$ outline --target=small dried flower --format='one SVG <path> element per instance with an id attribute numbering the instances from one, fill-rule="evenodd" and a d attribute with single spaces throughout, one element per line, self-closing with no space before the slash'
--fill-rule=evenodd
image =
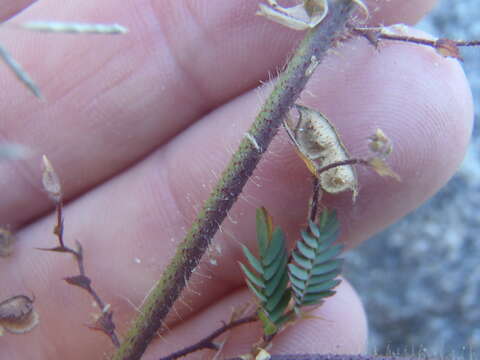
<path id="1" fill-rule="evenodd" d="M 384 159 L 378 157 L 374 157 L 370 159 L 369 158 L 368 163 L 373 169 L 377 174 L 383 177 L 391 177 L 397 180 L 397 181 L 401 181 L 401 179 L 399 175 L 393 171 L 385 161 Z"/>
<path id="2" fill-rule="evenodd" d="M 435 42 L 435 46 L 436 52 L 445 57 L 450 57 L 461 61 L 463 60 L 458 46 L 457 45 L 455 41 L 448 39 L 443 38 L 436 41 Z"/>
<path id="3" fill-rule="evenodd" d="M 387 163 L 386 159 L 393 151 L 393 146 L 391 141 L 382 130 L 378 128 L 375 132 L 375 134 L 368 138 L 370 141 L 369 146 L 370 150 L 375 154 L 375 156 L 367 160 L 368 165 L 371 166 L 374 171 L 381 176 L 386 176 L 391 177 L 399 181 L 401 180 L 399 175 L 392 170 Z"/>
<path id="4" fill-rule="evenodd" d="M 57 203 L 61 202 L 63 194 L 62 195 L 62 190 L 59 178 L 54 169 L 51 163 L 45 155 L 43 155 L 42 160 L 43 164 L 42 179 L 43 186 L 45 190 L 53 201 Z"/>
<path id="5" fill-rule="evenodd" d="M 371 151 L 377 154 L 382 156 L 386 156 L 390 155 L 393 151 L 393 146 L 391 141 L 385 134 L 382 130 L 378 128 L 375 132 L 375 134 L 368 138 L 370 141 L 369 146 Z"/>

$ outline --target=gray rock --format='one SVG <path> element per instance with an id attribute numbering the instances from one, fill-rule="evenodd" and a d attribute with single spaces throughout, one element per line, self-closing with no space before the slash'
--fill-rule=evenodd
<path id="1" fill-rule="evenodd" d="M 369 316 L 371 351 L 381 353 L 427 353 L 431 355 L 449 355 L 476 358 L 480 353 L 480 126 L 478 109 L 480 94 L 480 48 L 461 51 L 465 59 L 464 67 L 472 87 L 476 106 L 476 122 L 472 142 L 463 165 L 459 171 L 441 191 L 425 205 L 347 255 L 346 275 L 360 293 Z M 420 24 L 420 28 L 435 35 L 455 39 L 480 39 L 480 8 L 478 0 L 441 0 L 436 10 Z"/>

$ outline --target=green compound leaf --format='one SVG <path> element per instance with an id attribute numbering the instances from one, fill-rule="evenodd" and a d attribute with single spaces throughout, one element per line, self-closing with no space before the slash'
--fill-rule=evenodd
<path id="1" fill-rule="evenodd" d="M 293 292 L 292 293 L 295 303 L 295 312 L 300 313 L 299 308 L 310 305 L 317 305 L 321 304 L 324 298 L 331 296 L 335 294 L 333 290 L 341 281 L 336 277 L 340 274 L 343 260 L 336 258 L 342 252 L 342 245 L 332 245 L 337 240 L 339 232 L 339 224 L 337 219 L 336 212 L 325 210 L 321 213 L 317 224 L 310 221 L 307 231 L 301 231 L 301 237 L 292 253 L 292 262 L 288 266 L 289 277 Z"/>
<path id="2" fill-rule="evenodd" d="M 244 245 L 242 248 L 249 265 L 250 269 L 243 264 L 239 264 L 245 276 L 247 284 L 254 294 L 257 299 L 260 306 L 258 312 L 259 318 L 263 325 L 264 333 L 266 336 L 275 334 L 280 328 L 290 317 L 285 313 L 291 298 L 291 292 L 288 286 L 289 279 L 288 270 L 288 254 L 285 243 L 285 236 L 283 232 L 280 228 L 273 228 L 273 224 L 272 219 L 266 209 L 262 208 L 257 210 L 256 222 L 257 240 L 259 251 L 259 256 L 257 259 Z"/>

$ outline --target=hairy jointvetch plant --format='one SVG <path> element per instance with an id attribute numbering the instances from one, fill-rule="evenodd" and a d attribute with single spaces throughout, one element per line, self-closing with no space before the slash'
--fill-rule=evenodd
<path id="1" fill-rule="evenodd" d="M 259 257 L 258 259 L 250 252 L 246 246 L 242 245 L 243 251 L 255 273 L 250 270 L 244 265 L 239 263 L 246 277 L 247 284 L 255 295 L 260 304 L 258 312 L 259 319 L 263 322 L 264 334 L 267 336 L 275 334 L 278 330 L 288 319 L 288 316 L 284 313 L 290 301 L 291 295 L 290 291 L 287 287 L 288 281 L 288 273 L 287 269 L 288 255 L 285 245 L 285 236 L 283 232 L 280 228 L 273 228 L 272 220 L 264 207 L 257 210 L 256 220 L 257 238 L 259 250 Z"/>
<path id="2" fill-rule="evenodd" d="M 285 237 L 283 231 L 278 227 L 274 229 L 271 218 L 265 209 L 257 209 L 257 239 L 259 251 L 258 259 L 243 245 L 243 251 L 252 270 L 240 263 L 240 265 L 246 277 L 246 283 L 254 294 L 259 304 L 258 316 L 263 325 L 264 335 L 266 339 L 278 333 L 287 322 L 292 321 L 301 315 L 300 308 L 305 306 L 322 305 L 323 299 L 336 293 L 332 290 L 341 282 L 337 278 L 341 271 L 342 260 L 336 258 L 342 252 L 342 244 L 333 245 L 339 234 L 339 225 L 335 211 L 323 210 L 316 225 L 311 220 L 307 229 L 301 232 L 301 236 L 291 254 L 291 263 L 285 245 Z"/>
<path id="3" fill-rule="evenodd" d="M 244 137 L 219 179 L 211 194 L 202 207 L 172 259 L 142 305 L 120 348 L 112 358 L 116 360 L 138 360 L 164 323 L 165 318 L 187 283 L 193 271 L 208 248 L 212 239 L 235 202 L 282 123 L 284 118 L 305 87 L 316 65 L 321 63 L 329 51 L 343 40 L 348 30 L 347 24 L 358 7 L 355 0 L 329 0 L 328 13 L 318 26 L 309 31 L 289 61 L 283 72 L 279 75 L 274 88 L 248 131 L 248 136 Z"/>

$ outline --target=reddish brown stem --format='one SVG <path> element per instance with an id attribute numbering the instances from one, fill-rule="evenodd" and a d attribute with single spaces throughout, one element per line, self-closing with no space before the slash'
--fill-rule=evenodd
<path id="1" fill-rule="evenodd" d="M 64 240 L 64 229 L 63 206 L 62 196 L 55 202 L 56 206 L 56 224 L 53 232 L 56 236 L 59 244 L 57 247 L 50 249 L 39 249 L 43 250 L 67 253 L 71 254 L 74 258 L 77 264 L 79 271 L 79 275 L 64 278 L 65 281 L 70 284 L 78 287 L 86 291 L 91 296 L 101 312 L 101 314 L 94 324 L 89 328 L 105 333 L 111 340 L 115 347 L 119 347 L 120 343 L 115 331 L 115 325 L 113 321 L 113 312 L 107 308 L 105 303 L 91 285 L 91 279 L 86 275 L 84 261 L 83 250 L 80 243 L 77 243 L 77 250 L 76 250 L 65 245 Z"/>
<path id="2" fill-rule="evenodd" d="M 368 355 L 347 355 L 325 354 L 289 354 L 287 355 L 272 355 L 270 360 L 438 360 L 438 358 L 432 357 L 404 357 L 390 356 Z M 242 360 L 241 357 L 227 359 L 230 360 Z"/>
<path id="3" fill-rule="evenodd" d="M 200 350 L 207 349 L 218 350 L 218 346 L 212 341 L 227 331 L 241 325 L 257 321 L 258 319 L 257 314 L 249 316 L 230 322 L 221 327 L 216 330 L 211 334 L 198 342 L 185 348 L 171 354 L 165 357 L 160 358 L 159 360 L 174 360 Z"/>

